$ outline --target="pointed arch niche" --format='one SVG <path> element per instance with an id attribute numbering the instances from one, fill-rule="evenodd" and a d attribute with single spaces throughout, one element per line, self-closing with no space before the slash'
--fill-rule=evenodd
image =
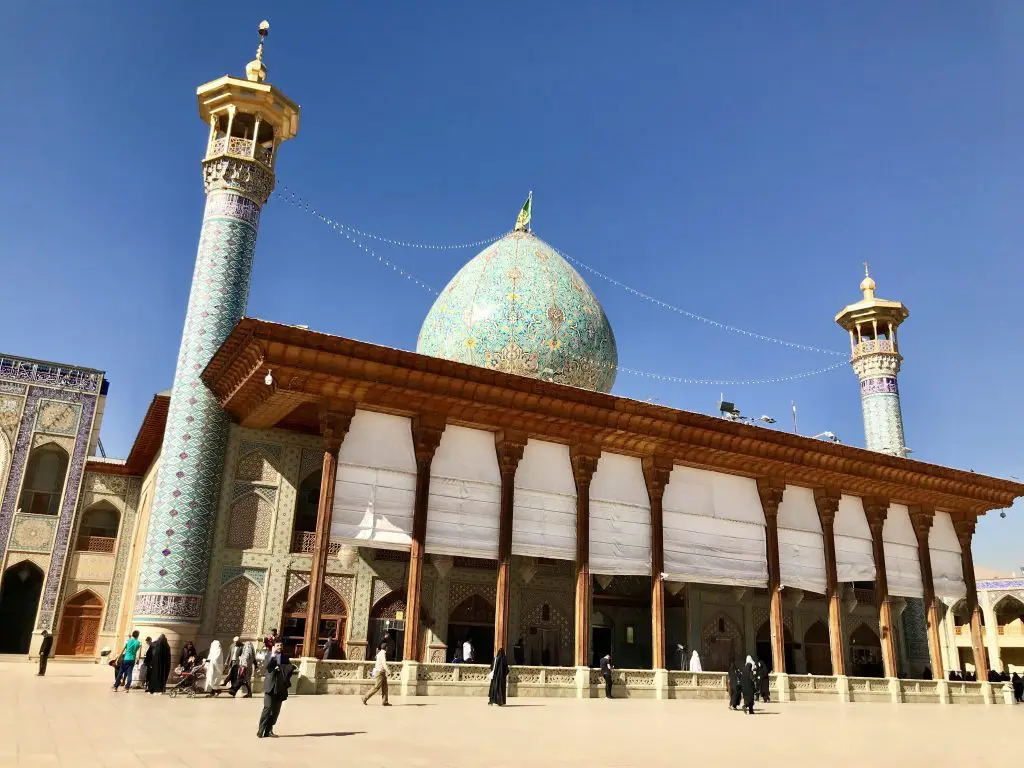
<path id="1" fill-rule="evenodd" d="M 78 592 L 65 603 L 60 623 L 55 637 L 56 645 L 55 655 L 82 656 L 95 656 L 104 603 L 100 596 L 89 589 Z"/>
<path id="2" fill-rule="evenodd" d="M 348 656 L 345 647 L 347 637 L 348 607 L 343 597 L 328 584 L 323 584 L 315 657 L 322 659 L 326 642 L 331 639 L 337 640 L 344 656 Z M 308 611 L 309 589 L 306 585 L 287 600 L 282 616 L 282 636 L 286 653 L 295 657 L 307 654 L 303 647 Z"/>

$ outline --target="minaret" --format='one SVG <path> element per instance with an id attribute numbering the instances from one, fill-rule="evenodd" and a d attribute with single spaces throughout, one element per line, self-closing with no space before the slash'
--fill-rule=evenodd
<path id="1" fill-rule="evenodd" d="M 260 39 L 255 59 L 246 66 L 246 79 L 224 76 L 197 88 L 199 114 L 210 130 L 202 165 L 206 203 L 192 284 L 178 359 L 135 607 L 136 625 L 165 633 L 174 648 L 184 635 L 194 636 L 201 618 L 228 431 L 228 419 L 199 378 L 207 363 L 245 312 L 260 214 L 275 184 L 275 166 L 280 143 L 297 135 L 299 107 L 267 82 L 262 50 L 270 25 L 265 21 L 259 25 Z"/>
<path id="2" fill-rule="evenodd" d="M 875 298 L 876 283 L 869 275 L 865 262 L 865 276 L 860 286 L 864 299 L 844 308 L 835 318 L 836 322 L 849 332 L 852 356 L 851 364 L 859 378 L 867 449 L 904 457 L 907 452 L 905 442 L 897 379 L 903 357 L 899 353 L 897 327 L 910 315 L 903 303 Z"/>

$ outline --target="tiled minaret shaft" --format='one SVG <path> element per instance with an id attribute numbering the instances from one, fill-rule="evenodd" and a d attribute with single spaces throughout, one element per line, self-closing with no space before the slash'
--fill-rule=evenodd
<path id="1" fill-rule="evenodd" d="M 139 582 L 135 613 L 136 623 L 165 630 L 172 641 L 199 623 L 207 579 L 229 422 L 216 399 L 200 380 L 204 367 L 245 312 L 260 216 L 274 185 L 276 154 L 282 142 L 296 135 L 299 108 L 268 83 L 262 59 L 263 40 L 270 25 L 262 23 L 256 59 L 247 66 L 246 80 L 225 76 L 198 88 L 199 111 L 210 130 L 202 171 L 207 199 L 178 359 Z"/>
<path id="2" fill-rule="evenodd" d="M 874 294 L 876 283 L 868 274 L 865 264 L 865 277 L 860 286 L 864 296 L 863 300 L 844 308 L 836 317 L 836 322 L 849 331 L 851 346 L 851 364 L 860 381 L 861 399 L 867 449 L 903 457 L 907 454 L 897 379 L 903 359 L 899 351 L 897 328 L 910 314 L 902 303 L 876 298 Z"/>

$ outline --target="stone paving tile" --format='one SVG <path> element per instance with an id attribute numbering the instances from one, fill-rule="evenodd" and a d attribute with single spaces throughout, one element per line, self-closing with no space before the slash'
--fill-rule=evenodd
<path id="1" fill-rule="evenodd" d="M 362 706 L 356 696 L 296 696 L 286 701 L 278 727 L 281 739 L 255 739 L 261 699 L 186 699 L 111 692 L 107 668 L 51 663 L 46 679 L 36 678 L 30 664 L 0 663 L 0 766 L 41 766 L 67 768 L 254 768 L 323 768 L 340 764 L 366 767 L 494 766 L 643 766 L 751 764 L 766 766 L 825 763 L 829 768 L 852 766 L 1007 766 L 1018 752 L 1024 707 L 807 703 L 763 705 L 763 713 L 753 717 L 728 711 L 725 702 L 625 701 L 554 699 L 512 699 L 505 709 L 487 707 L 483 700 L 462 698 L 393 699 L 394 707 Z"/>

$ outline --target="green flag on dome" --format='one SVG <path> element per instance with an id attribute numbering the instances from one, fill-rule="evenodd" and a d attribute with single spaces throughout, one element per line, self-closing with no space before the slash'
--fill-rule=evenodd
<path id="1" fill-rule="evenodd" d="M 530 231 L 530 224 L 532 216 L 532 191 L 531 191 L 518 216 L 515 226 L 514 231 Z"/>

